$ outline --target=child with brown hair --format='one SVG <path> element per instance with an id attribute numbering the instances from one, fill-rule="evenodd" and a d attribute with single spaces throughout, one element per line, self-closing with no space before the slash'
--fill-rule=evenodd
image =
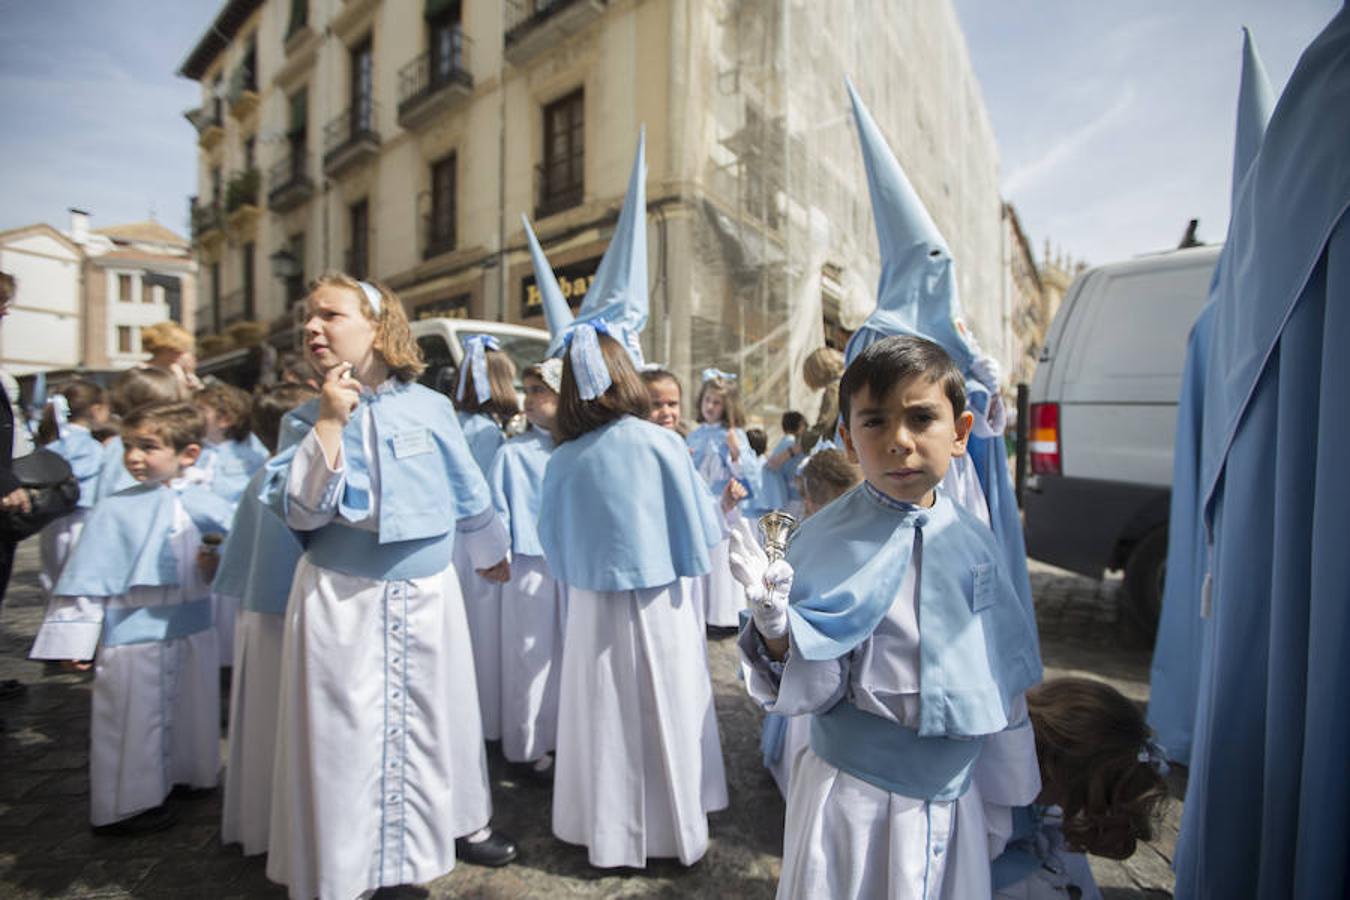
<path id="1" fill-rule="evenodd" d="M 649 857 L 677 857 L 687 866 L 701 858 L 708 844 L 706 812 L 725 807 L 727 795 L 701 616 L 695 606 L 696 580 L 710 569 L 709 550 L 723 538 L 717 507 L 677 435 L 648 421 L 649 395 L 622 343 L 605 331 L 583 322 L 573 327 L 564 364 L 557 423 L 559 441 L 544 475 L 539 537 L 551 570 L 567 586 L 569 598 L 560 698 L 553 827 L 560 840 L 586 846 L 592 866 L 644 866 Z"/>
<path id="2" fill-rule="evenodd" d="M 464 356 L 460 366 L 454 404 L 465 439 L 480 470 L 485 477 L 505 439 L 504 431 L 519 409 L 514 386 L 515 368 L 511 358 L 501 350 L 499 340 L 489 335 L 471 335 L 464 339 Z M 478 576 L 462 550 L 456 561 L 472 644 L 484 738 L 490 741 L 501 740 L 502 669 L 501 660 L 501 612 L 496 585 Z"/>
<path id="3" fill-rule="evenodd" d="M 843 451 L 825 448 L 810 456 L 801 467 L 798 477 L 803 501 L 804 517 L 809 517 L 862 481 L 862 470 L 849 460 Z"/>
<path id="4" fill-rule="evenodd" d="M 509 541 L 448 399 L 415 382 L 425 367 L 399 298 L 381 286 L 340 274 L 320 277 L 306 300 L 304 337 L 307 360 L 324 376 L 322 395 L 293 412 L 283 429 L 301 429 L 304 437 L 268 462 L 267 499 L 293 530 L 305 532 L 305 548 L 291 585 L 282 659 L 267 873 L 297 897 L 353 897 L 378 887 L 429 881 L 452 869 L 457 858 L 500 866 L 515 857 L 514 844 L 488 827 L 491 803 L 468 630 L 453 558 L 459 544 L 478 571 L 499 581 L 509 577 Z"/>
<path id="5" fill-rule="evenodd" d="M 42 529 L 39 539 L 41 566 L 39 581 L 48 600 L 71 548 L 78 539 L 90 509 L 94 504 L 98 477 L 103 459 L 103 449 L 91 432 L 110 418 L 106 390 L 91 381 L 77 379 L 64 385 L 48 399 L 38 430 L 38 442 L 66 459 L 80 487 L 80 496 L 75 511 L 50 523 Z"/>
<path id="6" fill-rule="evenodd" d="M 650 410 L 648 418 L 655 424 L 674 431 L 684 438 L 688 436 L 689 431 L 681 416 L 682 408 L 682 387 L 677 375 L 656 364 L 649 364 L 641 369 L 639 374 L 649 393 Z"/>
<path id="7" fill-rule="evenodd" d="M 1041 775 L 1042 792 L 1033 806 L 1013 808 L 997 819 L 997 810 L 987 808 L 992 842 L 1004 841 L 1004 850 L 993 862 L 992 879 L 996 897 L 1005 900 L 1049 900 L 1068 896 L 1101 900 L 1084 853 L 1122 860 L 1132 855 L 1139 840 L 1150 840 L 1167 794 L 1163 756 L 1137 706 L 1111 686 L 1085 678 L 1056 678 L 1028 691 L 1026 697 Z"/>
<path id="8" fill-rule="evenodd" d="M 144 367 L 127 370 L 115 380 L 108 392 L 113 417 L 123 419 L 140 407 L 152 403 L 174 402 L 186 399 L 187 393 L 179 379 L 165 368 Z M 125 467 L 122 440 L 120 434 L 103 444 L 103 458 L 94 491 L 96 501 L 137 483 Z"/>
<path id="9" fill-rule="evenodd" d="M 123 419 L 124 465 L 139 485 L 98 501 L 54 588 L 54 597 L 31 653 L 33 659 L 96 660 L 91 717 L 90 792 L 92 824 L 96 833 L 129 834 L 166 828 L 174 818 L 162 804 L 175 783 L 204 789 L 216 785 L 219 762 L 219 669 L 208 584 L 214 573 L 214 558 L 200 554 L 204 535 L 228 530 L 231 509 L 219 498 L 182 477 L 200 453 L 204 421 L 191 403 L 161 403 L 141 407 Z"/>
<path id="10" fill-rule="evenodd" d="M 265 462 L 268 456 L 267 450 L 250 429 L 253 400 L 245 391 L 228 384 L 216 383 L 205 387 L 195 395 L 194 402 L 202 411 L 206 424 L 206 446 L 196 468 L 212 491 L 232 503 L 238 503 L 247 483 Z"/>

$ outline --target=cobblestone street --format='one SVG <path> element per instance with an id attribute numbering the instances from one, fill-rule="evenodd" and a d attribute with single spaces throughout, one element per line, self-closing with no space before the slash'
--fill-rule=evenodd
<path id="1" fill-rule="evenodd" d="M 0 897 L 201 898 L 284 897 L 284 891 L 266 881 L 261 857 L 246 858 L 219 843 L 219 790 L 172 798 L 181 820 L 167 832 L 136 838 L 94 837 L 88 829 L 87 753 L 90 677 L 24 659 L 42 614 L 36 579 L 36 541 L 21 544 L 13 580 L 0 619 L 0 678 L 19 678 L 28 685 L 27 695 L 0 707 Z M 431 896 L 477 898 L 560 897 L 772 897 L 777 875 L 784 807 L 769 776 L 759 763 L 759 717 L 736 681 L 733 640 L 726 638 L 709 643 L 732 807 L 711 817 L 713 841 L 706 858 L 690 869 L 661 861 L 642 871 L 602 873 L 588 867 L 583 850 L 558 843 L 549 832 L 549 792 L 493 762 L 495 825 L 518 839 L 521 860 L 502 871 L 463 866 L 427 887 Z M 1138 702 L 1147 700 L 1148 649 L 1130 639 L 1117 614 L 1114 598 L 1119 582 L 1099 583 L 1033 564 L 1033 587 L 1037 598 L 1047 676 L 1079 674 L 1105 679 Z M 1158 840 L 1122 863 L 1093 859 L 1093 867 L 1107 899 L 1168 897 L 1173 880 L 1169 865 L 1181 806 L 1172 802 Z M 390 893 L 399 896 L 426 896 L 419 888 Z M 1174 795 L 1179 797 L 1185 783 L 1174 775 Z"/>

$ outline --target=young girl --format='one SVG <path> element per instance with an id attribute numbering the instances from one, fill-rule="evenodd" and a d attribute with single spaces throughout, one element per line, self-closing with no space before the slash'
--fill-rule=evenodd
<path id="1" fill-rule="evenodd" d="M 640 370 L 640 376 L 647 388 L 650 404 L 649 420 L 660 426 L 674 431 L 684 438 L 688 437 L 688 430 L 681 417 L 682 403 L 682 387 L 677 377 L 671 372 L 655 364 L 649 364 Z"/>
<path id="2" fill-rule="evenodd" d="M 245 855 L 267 852 L 272 796 L 272 777 L 277 725 L 277 711 L 286 605 L 295 569 L 304 549 L 297 537 L 259 496 L 267 471 L 259 469 L 244 489 L 229 535 L 221 549 L 219 569 L 212 586 L 216 599 L 229 598 L 230 607 L 239 609 L 233 660 L 233 674 L 229 709 L 228 746 L 222 806 L 222 843 L 241 843 Z M 280 442 L 288 446 L 302 435 L 279 435 L 284 415 L 315 397 L 317 393 L 305 384 L 277 384 L 255 398 L 251 418 L 252 430 L 268 450 L 275 453 Z"/>
<path id="3" fill-rule="evenodd" d="M 39 580 L 48 600 L 71 548 L 78 539 L 90 509 L 94 504 L 97 481 L 103 458 L 103 448 L 92 434 L 92 430 L 107 423 L 109 416 L 106 390 L 90 381 L 78 379 L 64 386 L 48 403 L 38 430 L 38 441 L 68 461 L 80 487 L 80 496 L 76 510 L 44 527 L 39 538 L 41 565 Z"/>
<path id="4" fill-rule="evenodd" d="M 269 455 L 263 444 L 253 433 L 250 426 L 252 399 L 241 389 L 225 384 L 211 384 L 197 393 L 193 400 L 202 411 L 207 424 L 207 445 L 197 466 L 212 491 L 232 503 L 238 503 L 246 485 L 256 471 L 262 467 Z"/>
<path id="5" fill-rule="evenodd" d="M 801 444 L 803 451 L 809 454 L 815 452 L 818 445 L 823 449 L 836 447 L 839 410 L 838 385 L 845 368 L 844 355 L 836 349 L 829 347 L 819 347 L 808 356 L 803 364 L 803 379 L 809 389 L 823 391 L 816 421 L 803 433 Z"/>
<path id="6" fill-rule="evenodd" d="M 1167 794 L 1163 757 L 1136 705 L 1107 684 L 1082 678 L 1056 678 L 1026 693 L 1043 788 L 1034 806 L 998 810 L 987 807 L 992 844 L 1006 841 L 1004 851 L 993 861 L 992 878 L 996 897 L 1005 900 L 1043 900 L 1072 897 L 1101 900 L 1084 853 L 1122 860 L 1132 855 L 1138 841 L 1149 840 Z"/>
<path id="7" fill-rule="evenodd" d="M 511 581 L 501 585 L 494 605 L 500 612 L 500 720 L 503 754 L 509 762 L 533 764 L 531 772 L 542 780 L 551 780 L 557 727 L 559 678 L 567 597 L 546 563 L 537 533 L 541 487 L 546 466 L 555 444 L 556 417 L 563 364 L 557 359 L 549 359 L 524 370 L 525 414 L 531 426 L 525 433 L 507 441 L 497 453 L 487 475 L 497 510 L 510 529 L 512 543 Z"/>
<path id="8" fill-rule="evenodd" d="M 747 484 L 757 476 L 758 464 L 743 429 L 744 421 L 734 376 L 715 369 L 707 369 L 697 399 L 699 426 L 688 435 L 688 442 L 695 466 L 715 495 L 720 495 L 731 479 Z M 745 607 L 744 589 L 730 575 L 727 541 L 723 540 L 714 548 L 711 568 L 704 593 L 706 626 L 717 629 L 734 629 L 738 623 L 739 611 Z"/>
<path id="9" fill-rule="evenodd" d="M 620 341 L 586 324 L 575 325 L 563 370 L 557 424 L 559 444 L 547 466 L 543 483 L 539 537 L 552 573 L 568 587 L 568 609 L 562 670 L 552 828 L 559 839 L 588 847 L 589 862 L 596 867 L 643 866 L 650 857 L 675 857 L 688 866 L 702 857 L 708 845 L 706 813 L 726 806 L 727 794 L 701 618 L 694 605 L 695 580 L 710 567 L 709 549 L 723 539 L 717 508 L 677 435 L 649 423 L 647 391 Z"/>
<path id="10" fill-rule="evenodd" d="M 473 335 L 464 341 L 465 356 L 461 364 L 454 402 L 459 422 L 473 457 L 485 477 L 505 439 L 503 431 L 519 410 L 514 384 L 515 369 L 510 357 L 500 350 L 499 342 L 489 335 Z M 473 649 L 484 738 L 493 741 L 501 739 L 501 613 L 496 585 L 477 577 L 463 547 L 454 564 L 459 575 Z"/>
<path id="11" fill-rule="evenodd" d="M 126 371 L 117 378 L 108 393 L 114 417 L 123 419 L 138 408 L 152 403 L 175 402 L 185 398 L 186 392 L 179 379 L 165 368 L 145 367 Z M 96 501 L 138 483 L 124 465 L 124 448 L 120 434 L 107 440 L 103 446 L 103 457 L 94 490 L 94 497 Z"/>
<path id="12" fill-rule="evenodd" d="M 387 290 L 342 274 L 321 277 L 307 299 L 306 358 L 325 375 L 320 399 L 298 409 L 290 419 L 310 427 L 302 440 L 269 462 L 268 497 L 292 528 L 305 533 L 306 551 L 297 566 L 286 613 L 267 876 L 288 885 L 292 897 L 354 897 L 369 889 L 434 879 L 453 868 L 456 857 L 502 865 L 516 855 L 512 842 L 487 828 L 491 806 L 470 644 L 452 551 L 458 544 L 485 578 L 506 579 L 509 542 L 448 400 L 414 381 L 424 367 L 400 301 Z"/>

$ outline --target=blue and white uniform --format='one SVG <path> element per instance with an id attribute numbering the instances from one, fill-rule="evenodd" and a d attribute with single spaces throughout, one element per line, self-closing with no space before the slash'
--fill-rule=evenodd
<path id="1" fill-rule="evenodd" d="M 994 772 L 980 765 L 991 736 L 1009 730 L 1030 732 L 1022 692 L 1041 677 L 1034 642 L 990 531 L 940 492 L 930 510 L 899 503 L 864 482 L 803 523 L 787 555 L 796 573 L 789 606 L 790 652 L 782 666 L 769 660 L 756 630 L 747 625 L 739 641 L 748 690 L 769 712 L 811 716 L 809 745 L 800 751 L 792 773 L 779 897 L 989 897 L 989 853 L 982 795 L 986 784 L 1014 783 L 997 790 L 1001 797 L 1034 797 L 1040 788 L 1034 756 L 1011 759 Z"/>
<path id="2" fill-rule="evenodd" d="M 532 426 L 526 433 L 505 442 L 497 453 L 487 475 L 495 506 L 510 532 L 512 543 L 511 580 L 496 587 L 496 604 L 500 617 L 499 671 L 500 697 L 499 719 L 503 755 L 512 762 L 532 762 L 555 750 L 557 735 L 558 695 L 566 611 L 566 591 L 551 573 L 539 541 L 537 528 L 544 471 L 555 446 L 551 435 Z"/>
<path id="3" fill-rule="evenodd" d="M 760 462 L 753 452 L 743 428 L 734 429 L 739 448 L 739 459 L 732 461 L 727 443 L 728 428 L 722 423 L 704 423 L 695 428 L 686 438 L 695 468 L 703 478 L 714 498 L 719 499 L 729 480 L 734 477 L 742 478 L 753 487 L 759 476 Z M 728 541 L 724 538 L 712 550 L 711 568 L 700 584 L 705 624 L 715 627 L 734 628 L 739 622 L 739 613 L 746 605 L 744 590 L 730 573 Z M 743 507 L 753 503 L 753 498 L 742 502 Z"/>
<path id="4" fill-rule="evenodd" d="M 91 710 L 90 796 L 92 825 L 107 825 L 161 805 L 175 783 L 204 789 L 216 785 L 219 762 L 219 676 L 209 588 L 195 564 L 202 533 L 228 529 L 229 506 L 207 491 L 178 479 L 170 485 L 137 485 L 96 503 L 86 523 L 84 537 L 71 551 L 30 655 L 34 659 L 77 660 L 95 659 L 95 677 Z"/>
<path id="5" fill-rule="evenodd" d="M 66 559 L 80 535 L 90 510 L 94 506 L 97 483 L 103 460 L 103 448 L 86 427 L 72 423 L 65 423 L 60 426 L 61 436 L 45 447 L 66 459 L 79 484 L 80 494 L 76 509 L 69 514 L 51 522 L 41 530 L 39 541 L 41 565 L 39 581 L 45 596 L 50 603 L 53 589 L 59 578 Z"/>
<path id="6" fill-rule="evenodd" d="M 330 466 L 314 431 L 269 462 L 268 498 L 307 544 L 296 570 L 286 614 L 267 871 L 269 878 L 287 884 L 292 897 L 351 898 L 373 888 L 433 880 L 454 867 L 454 840 L 487 825 L 491 804 L 468 630 L 452 555 L 458 545 L 479 569 L 504 559 L 510 543 L 447 398 L 427 388 L 390 379 L 374 391 L 365 391 L 345 429 L 340 457 Z M 290 414 L 304 424 L 317 421 L 317 400 Z"/>
<path id="7" fill-rule="evenodd" d="M 561 840 L 586 846 L 592 866 L 643 866 L 649 857 L 675 857 L 688 866 L 702 857 L 708 845 L 707 812 L 726 807 L 727 793 L 700 612 L 696 607 L 695 579 L 709 571 L 711 547 L 723 538 L 719 513 L 678 435 L 645 421 L 626 416 L 558 446 L 547 464 L 542 490 L 539 540 L 554 576 L 568 586 L 568 609 L 562 669 L 552 828 Z"/>

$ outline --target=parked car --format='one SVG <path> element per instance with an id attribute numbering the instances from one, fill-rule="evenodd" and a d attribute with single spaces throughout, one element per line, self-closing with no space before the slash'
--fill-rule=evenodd
<path id="1" fill-rule="evenodd" d="M 1030 472 L 1023 495 L 1029 556 L 1092 577 L 1101 577 L 1104 570 L 1124 570 L 1126 610 L 1148 635 L 1156 629 L 1164 581 L 1177 406 L 1188 335 L 1206 299 L 1220 247 L 1204 245 L 1092 268 L 1074 280 L 1052 324 L 1030 389 L 1028 425 Z"/>
<path id="2" fill-rule="evenodd" d="M 539 328 L 482 320 L 435 317 L 416 321 L 411 324 L 412 333 L 422 351 L 427 367 L 419 382 L 452 397 L 457 383 L 459 367 L 464 355 L 463 342 L 469 336 L 479 334 L 490 335 L 498 340 L 502 351 L 512 359 L 516 369 L 516 389 L 523 394 L 521 374 L 525 368 L 545 359 L 549 342 L 548 332 Z"/>

